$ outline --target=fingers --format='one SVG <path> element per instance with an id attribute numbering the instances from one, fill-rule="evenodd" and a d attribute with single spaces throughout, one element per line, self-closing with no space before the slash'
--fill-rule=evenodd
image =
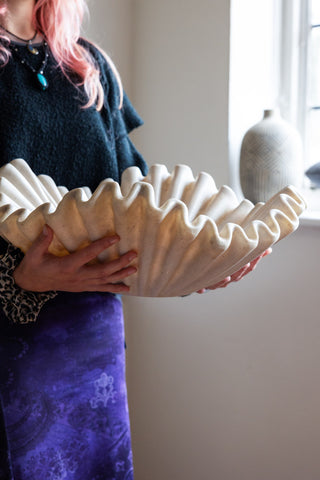
<path id="1" fill-rule="evenodd" d="M 59 259 L 60 267 L 63 265 L 64 271 L 68 280 L 68 287 L 72 282 L 71 288 L 75 291 L 93 291 L 117 293 L 126 293 L 131 289 L 123 283 L 124 279 L 137 272 L 137 268 L 129 265 L 137 256 L 136 252 L 130 251 L 113 260 L 99 263 L 89 263 L 96 258 L 99 254 L 111 246 L 117 243 L 120 239 L 117 234 L 112 236 L 103 238 L 94 242 L 81 250 Z"/>
<path id="2" fill-rule="evenodd" d="M 53 231 L 49 226 L 45 225 L 42 232 L 40 234 L 29 249 L 29 252 L 31 255 L 34 254 L 41 256 L 48 252 L 48 249 L 53 238 L 54 233 Z"/>
<path id="3" fill-rule="evenodd" d="M 88 246 L 72 254 L 72 260 L 74 264 L 80 267 L 86 264 L 95 259 L 101 253 L 108 248 L 115 244 L 119 242 L 120 238 L 117 234 L 112 236 L 105 237 L 94 242 Z"/>
<path id="4" fill-rule="evenodd" d="M 136 273 L 138 268 L 132 267 L 131 266 L 114 272 L 114 273 L 110 274 L 106 272 L 101 272 L 97 275 L 91 277 L 90 281 L 97 287 L 105 285 L 110 283 L 115 284 L 120 282 L 126 278 Z"/>
<path id="5" fill-rule="evenodd" d="M 93 279 L 109 281 L 113 282 L 121 280 L 126 277 L 135 273 L 136 273 L 137 269 L 133 266 L 127 267 L 137 257 L 137 253 L 133 251 L 130 251 L 125 254 L 114 260 L 108 262 L 104 262 L 99 264 L 89 265 L 87 264 L 83 266 L 85 273 L 88 277 Z"/>
<path id="6" fill-rule="evenodd" d="M 250 266 L 245 273 L 245 274 L 250 272 L 254 270 L 261 259 L 272 253 L 272 248 L 268 248 L 268 249 L 252 261 L 250 262 Z"/>
<path id="7" fill-rule="evenodd" d="M 122 294 L 120 293 L 125 293 L 130 291 L 130 287 L 126 285 L 123 283 L 118 283 L 112 284 L 114 283 L 108 283 L 110 284 L 106 284 L 100 287 L 99 291 L 102 292 L 117 293 Z M 96 291 L 95 287 L 94 289 L 93 287 L 92 291 Z"/>
<path id="8" fill-rule="evenodd" d="M 14 278 L 17 284 L 26 290 L 41 292 L 51 290 L 76 292 L 87 291 L 95 291 L 117 293 L 124 293 L 129 291 L 129 287 L 123 283 L 124 279 L 137 272 L 137 268 L 129 264 L 137 257 L 137 252 L 131 251 L 112 261 L 102 263 L 88 264 L 102 252 L 120 240 L 117 234 L 97 241 L 77 252 L 61 257 L 49 254 L 48 249 L 55 233 L 47 225 L 30 248 L 15 271 Z"/>
<path id="9" fill-rule="evenodd" d="M 231 275 L 231 281 L 234 282 L 241 280 L 243 277 L 251 271 L 253 267 L 251 266 L 253 262 L 249 263 L 248 263 L 245 265 L 240 269 L 238 271 Z"/>
<path id="10" fill-rule="evenodd" d="M 137 256 L 137 252 L 130 251 L 116 259 L 111 261 L 93 265 L 85 264 L 79 270 L 80 274 L 84 281 L 89 282 L 89 291 L 95 291 L 117 293 L 126 293 L 131 289 L 121 281 L 137 272 L 137 268 L 129 265 Z"/>
<path id="11" fill-rule="evenodd" d="M 84 277 L 85 277 L 88 283 L 88 289 L 91 291 L 98 291 L 116 293 L 126 292 L 130 290 L 130 287 L 121 282 L 121 281 L 137 272 L 137 268 L 132 266 L 127 267 L 120 270 L 118 270 L 117 262 L 109 262 L 114 264 L 110 267 L 110 264 L 92 265 L 94 266 L 88 265 L 83 268 L 85 271 Z M 88 278 L 87 272 L 91 270 L 89 277 Z M 114 270 L 114 273 L 110 274 L 110 270 Z M 123 256 L 128 258 L 128 255 Z M 93 270 L 94 274 L 91 274 Z"/>
<path id="12" fill-rule="evenodd" d="M 262 255 L 258 257 L 252 261 L 250 262 L 249 267 L 246 272 L 247 273 L 251 272 L 252 271 L 256 268 L 257 265 L 260 261 L 265 255 L 263 253 Z"/>
<path id="13" fill-rule="evenodd" d="M 198 290 L 197 293 L 203 293 L 207 290 L 213 290 L 218 288 L 222 288 L 226 287 L 229 283 L 238 281 L 242 279 L 246 275 L 255 269 L 260 260 L 264 257 L 272 253 L 272 248 L 268 248 L 268 249 L 252 261 L 243 266 L 243 267 L 233 274 L 220 282 L 212 286 L 210 286 L 205 289 Z"/>
<path id="14" fill-rule="evenodd" d="M 206 293 L 207 289 L 205 288 L 203 288 L 199 290 L 195 293 L 201 294 Z"/>
<path id="15" fill-rule="evenodd" d="M 254 270 L 261 259 L 268 255 L 272 253 L 272 248 L 269 248 L 249 263 L 247 264 L 238 271 L 231 275 L 231 281 L 238 281 L 240 280 L 246 275 Z"/>
<path id="16" fill-rule="evenodd" d="M 137 272 L 137 268 L 133 267 L 128 267 L 121 270 L 120 270 L 113 274 L 108 276 L 107 280 L 112 283 L 115 283 L 128 277 L 136 273 Z"/>
<path id="17" fill-rule="evenodd" d="M 216 284 L 208 287 L 205 289 L 201 289 L 205 291 L 208 290 L 214 290 L 218 288 L 225 288 L 231 281 L 231 276 L 229 276 L 224 279 Z M 199 291 L 198 293 L 204 293 L 203 291 Z"/>

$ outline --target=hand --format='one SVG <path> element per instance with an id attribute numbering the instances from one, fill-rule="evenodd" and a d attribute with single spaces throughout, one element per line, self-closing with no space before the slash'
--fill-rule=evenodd
<path id="1" fill-rule="evenodd" d="M 62 257 L 58 257 L 49 253 L 48 249 L 54 234 L 50 227 L 45 226 L 43 231 L 27 252 L 19 265 L 15 270 L 13 276 L 17 285 L 26 290 L 40 292 L 55 290 L 74 292 L 89 291 L 120 293 L 129 291 L 129 287 L 120 282 L 125 278 L 135 273 L 137 269 L 129 265 L 132 260 L 138 256 L 136 252 L 130 251 L 116 259 L 108 262 L 93 264 L 88 263 L 93 260 L 103 251 L 120 240 L 119 236 L 115 235 L 98 240 L 81 250 Z"/>
<path id="2" fill-rule="evenodd" d="M 232 282 L 235 282 L 240 280 L 246 275 L 255 269 L 259 261 L 264 257 L 272 253 L 272 249 L 270 248 L 263 253 L 251 262 L 246 264 L 246 265 L 236 272 L 230 276 L 227 277 L 223 280 L 212 286 L 197 291 L 197 293 L 204 293 L 208 290 L 214 290 L 218 288 L 224 288 Z"/>

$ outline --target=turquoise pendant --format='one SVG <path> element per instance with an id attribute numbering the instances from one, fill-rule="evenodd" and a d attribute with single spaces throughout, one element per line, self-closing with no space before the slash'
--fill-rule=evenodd
<path id="1" fill-rule="evenodd" d="M 37 79 L 42 90 L 46 90 L 48 87 L 48 82 L 45 76 L 41 73 L 37 73 Z"/>
<path id="2" fill-rule="evenodd" d="M 33 55 L 37 55 L 39 54 L 39 50 L 37 48 L 33 47 L 32 43 L 29 42 L 27 46 L 29 52 L 33 54 Z"/>

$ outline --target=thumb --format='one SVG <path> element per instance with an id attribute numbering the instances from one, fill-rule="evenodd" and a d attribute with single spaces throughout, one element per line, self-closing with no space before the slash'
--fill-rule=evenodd
<path id="1" fill-rule="evenodd" d="M 38 237 L 36 239 L 31 247 L 31 251 L 32 249 L 34 254 L 35 252 L 39 255 L 47 253 L 48 251 L 49 246 L 53 238 L 54 233 L 52 229 L 47 225 L 44 225 L 44 227 L 42 231 Z"/>

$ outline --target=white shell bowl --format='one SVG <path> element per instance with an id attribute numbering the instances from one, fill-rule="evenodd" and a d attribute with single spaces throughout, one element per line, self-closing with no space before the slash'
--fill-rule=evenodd
<path id="1" fill-rule="evenodd" d="M 51 253 L 62 256 L 75 251 L 106 235 L 117 233 L 121 238 L 120 242 L 103 252 L 99 257 L 99 262 L 112 259 L 132 249 L 138 251 L 138 259 L 132 263 L 138 266 L 138 272 L 124 281 L 130 288 L 129 295 L 153 297 L 168 297 L 185 295 L 205 287 L 213 285 L 235 272 L 262 253 L 269 247 L 294 231 L 298 226 L 298 217 L 306 208 L 305 202 L 294 187 L 287 186 L 267 202 L 254 205 L 248 200 L 238 201 L 231 188 L 223 186 L 218 190 L 212 177 L 206 173 L 201 173 L 195 179 L 189 166 L 179 165 L 170 174 L 164 165 L 155 165 L 151 167 L 147 176 L 143 177 L 138 167 L 130 167 L 123 173 L 121 185 L 111 179 L 103 180 L 93 194 L 87 186 L 69 191 L 64 187 L 57 187 L 51 177 L 44 175 L 36 176 L 24 160 L 16 159 L 0 168 L 0 235 L 13 244 L 26 252 L 47 223 L 54 231 L 55 235 L 49 249 Z"/>

